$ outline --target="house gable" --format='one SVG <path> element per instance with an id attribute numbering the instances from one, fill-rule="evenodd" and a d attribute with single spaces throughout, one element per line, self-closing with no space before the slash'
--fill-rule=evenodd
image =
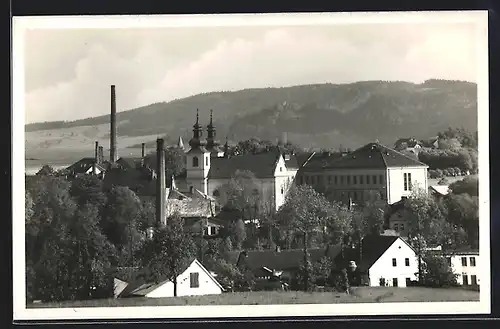
<path id="1" fill-rule="evenodd" d="M 392 286 L 405 287 L 407 284 L 407 280 L 416 281 L 416 274 L 418 271 L 418 260 L 414 249 L 404 240 L 398 237 L 393 237 L 393 241 L 380 256 L 369 268 L 370 286 L 377 286 L 381 285 L 381 281 L 385 282 L 385 285 Z"/>

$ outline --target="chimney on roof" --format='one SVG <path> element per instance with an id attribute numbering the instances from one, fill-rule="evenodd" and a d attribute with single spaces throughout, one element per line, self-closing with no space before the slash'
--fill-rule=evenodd
<path id="1" fill-rule="evenodd" d="M 156 149 L 157 157 L 157 169 L 156 192 L 156 220 L 159 225 L 166 224 L 165 210 L 166 211 L 165 205 L 166 199 L 166 192 L 165 169 L 165 160 L 164 139 L 157 139 L 157 151 Z"/>
<path id="2" fill-rule="evenodd" d="M 116 141 L 117 134 L 116 129 L 117 131 L 116 122 L 116 98 L 115 85 L 111 85 L 111 103 L 110 126 L 110 162 L 112 163 L 116 162 L 117 158 Z"/>

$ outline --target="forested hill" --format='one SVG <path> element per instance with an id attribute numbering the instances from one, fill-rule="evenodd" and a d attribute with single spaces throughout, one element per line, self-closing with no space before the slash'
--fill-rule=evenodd
<path id="1" fill-rule="evenodd" d="M 249 89 L 233 92 L 218 92 L 202 94 L 166 103 L 158 103 L 118 113 L 118 138 L 158 135 L 166 135 L 174 139 L 178 136 L 189 137 L 195 117 L 195 111 L 199 107 L 201 121 L 208 121 L 208 110 L 213 109 L 219 138 L 223 140 L 227 134 L 231 140 L 242 140 L 257 136 L 262 139 L 274 140 L 286 132 L 288 139 L 303 147 L 336 147 L 340 145 L 355 148 L 367 142 L 377 140 L 391 146 L 400 136 L 411 136 L 417 138 L 428 138 L 449 127 L 463 127 L 471 131 L 477 131 L 477 84 L 461 81 L 429 80 L 421 84 L 402 82 L 368 81 L 349 84 L 328 84 L 306 85 L 282 88 Z M 104 116 L 69 122 L 51 122 L 28 124 L 25 131 L 55 130 L 106 124 L 109 120 L 107 109 L 103 109 Z"/>

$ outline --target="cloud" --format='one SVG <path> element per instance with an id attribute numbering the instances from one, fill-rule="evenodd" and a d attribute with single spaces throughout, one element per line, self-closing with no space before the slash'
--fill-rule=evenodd
<path id="1" fill-rule="evenodd" d="M 205 92 L 328 82 L 345 83 L 363 80 L 402 80 L 418 82 L 431 78 L 457 79 L 475 81 L 475 48 L 474 29 L 469 27 L 428 28 L 405 26 L 360 26 L 339 28 L 280 28 L 261 30 L 254 34 L 233 32 L 230 36 L 214 38 L 209 42 L 197 38 L 195 33 L 191 39 L 177 38 L 174 44 L 159 35 L 152 37 L 131 33 L 129 43 L 123 32 L 120 38 L 110 37 L 113 42 L 106 42 L 106 38 L 102 36 L 93 40 L 87 37 L 79 55 L 75 51 L 75 40 L 72 41 L 73 48 L 67 52 L 74 58 L 73 66 L 69 60 L 63 61 L 71 73 L 62 74 L 59 82 L 53 82 L 47 77 L 48 85 L 42 85 L 42 69 L 36 71 L 37 88 L 28 91 L 26 98 L 26 122 L 61 120 L 70 120 L 105 114 L 109 111 L 109 85 L 117 84 L 117 105 L 120 111 L 146 105 L 155 102 L 166 101 Z M 39 56 L 46 64 L 46 68 L 56 68 L 50 56 L 44 56 L 43 51 Z M 203 47 L 192 46 L 198 39 Z M 184 44 L 186 57 L 181 57 Z M 60 53 L 55 59 L 62 61 Z M 38 67 L 32 63 L 26 67 Z"/>

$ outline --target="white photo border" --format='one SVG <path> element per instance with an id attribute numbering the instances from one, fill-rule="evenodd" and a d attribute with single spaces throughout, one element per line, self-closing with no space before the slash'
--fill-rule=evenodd
<path id="1" fill-rule="evenodd" d="M 73 320 L 94 319 L 98 320 L 121 319 L 181 319 L 263 317 L 350 316 L 410 315 L 489 314 L 491 310 L 490 220 L 489 175 L 489 108 L 488 69 L 488 11 L 441 11 L 434 12 L 331 13 L 257 14 L 195 15 L 83 16 L 13 17 L 13 73 L 12 145 L 13 255 L 13 317 L 14 321 L 31 320 Z M 359 24 L 395 23 L 451 23 L 466 22 L 476 24 L 477 40 L 476 48 L 478 101 L 478 136 L 480 245 L 481 290 L 479 302 L 366 303 L 330 304 L 320 304 L 213 306 L 102 307 L 74 308 L 26 308 L 25 291 L 25 234 L 24 214 L 25 164 L 24 129 L 25 123 L 24 34 L 27 29 L 81 29 L 154 28 L 208 26 L 276 26 Z"/>

